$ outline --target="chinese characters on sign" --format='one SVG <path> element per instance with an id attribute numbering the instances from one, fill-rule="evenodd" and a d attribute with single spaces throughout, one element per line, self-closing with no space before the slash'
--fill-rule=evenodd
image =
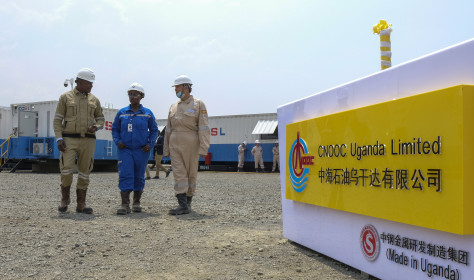
<path id="1" fill-rule="evenodd" d="M 387 189 L 396 189 L 403 190 L 416 189 L 422 191 L 426 188 L 433 189 L 440 193 L 442 189 L 441 178 L 441 169 L 429 169 L 425 170 L 419 169 L 415 169 L 412 171 L 404 169 L 397 169 L 395 170 L 387 168 L 381 169 L 373 168 L 375 169 L 337 168 L 324 168 L 322 166 L 318 173 L 319 178 L 321 183 L 334 184 L 334 185 L 383 187 Z"/>
<path id="2" fill-rule="evenodd" d="M 451 261 L 455 262 L 460 264 L 469 265 L 469 253 L 461 249 L 457 249 L 453 247 L 447 247 L 443 245 L 428 243 L 427 242 L 406 237 L 402 237 L 398 235 L 383 232 L 380 236 L 380 239 L 383 244 L 391 245 L 410 250 L 414 252 L 425 254 L 429 256 Z"/>

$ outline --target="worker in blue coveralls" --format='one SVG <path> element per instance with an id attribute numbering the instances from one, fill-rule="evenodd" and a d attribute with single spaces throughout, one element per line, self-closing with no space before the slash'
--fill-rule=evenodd
<path id="1" fill-rule="evenodd" d="M 117 211 L 117 215 L 124 215 L 131 212 L 141 212 L 140 200 L 144 189 L 145 183 L 144 175 L 150 152 L 156 140 L 158 133 L 158 129 L 154 115 L 150 109 L 144 107 L 139 102 L 145 97 L 145 91 L 142 85 L 136 83 L 132 83 L 128 91 L 130 105 L 118 111 L 112 126 L 112 133 L 113 139 L 118 148 L 118 153 L 119 187 L 121 195 L 121 206 Z M 133 190 L 133 202 L 132 209 L 130 209 L 130 194 Z"/>

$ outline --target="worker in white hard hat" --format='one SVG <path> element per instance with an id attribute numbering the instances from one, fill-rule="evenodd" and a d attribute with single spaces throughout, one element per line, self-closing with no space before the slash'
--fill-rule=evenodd
<path id="1" fill-rule="evenodd" d="M 260 167 L 263 173 L 264 171 L 263 154 L 263 150 L 260 144 L 260 141 L 258 140 L 255 141 L 255 145 L 252 149 L 251 152 L 254 157 L 255 165 L 255 170 L 258 174 L 259 170 L 258 168 L 260 165 Z"/>
<path id="2" fill-rule="evenodd" d="M 272 149 L 273 157 L 273 161 L 272 172 L 276 172 L 276 170 L 280 171 L 279 151 L 279 144 L 278 139 L 275 143 L 274 147 Z"/>
<path id="3" fill-rule="evenodd" d="M 178 215 L 190 213 L 191 209 L 191 204 L 196 188 L 199 157 L 203 158 L 207 155 L 210 144 L 210 130 L 208 122 L 208 114 L 204 102 L 192 96 L 191 93 L 193 84 L 190 78 L 185 75 L 180 75 L 174 80 L 175 93 L 179 100 L 170 107 L 166 129 L 164 145 L 164 157 L 171 157 L 171 164 L 174 176 L 174 192 L 179 204 L 177 208 L 170 210 L 169 214 Z"/>
<path id="4" fill-rule="evenodd" d="M 60 153 L 61 191 L 62 196 L 60 205 L 58 208 L 59 212 L 66 212 L 70 202 L 70 188 L 72 184 L 73 176 L 73 171 L 77 156 L 77 163 L 78 175 L 76 191 L 77 197 L 77 203 L 76 212 L 90 214 L 93 212 L 92 208 L 86 206 L 86 197 L 89 184 L 89 176 L 93 167 L 96 135 L 95 137 L 95 132 L 103 127 L 105 121 L 100 102 L 98 98 L 91 93 L 92 86 L 95 81 L 95 73 L 90 69 L 84 68 L 79 70 L 75 79 L 76 87 L 72 90 L 61 95 L 58 102 L 53 123 L 54 125 L 54 131 Z"/>
<path id="5" fill-rule="evenodd" d="M 242 172 L 243 171 L 244 163 L 245 153 L 247 149 L 246 146 L 247 142 L 245 141 L 243 141 L 238 147 L 238 172 Z"/>
<path id="6" fill-rule="evenodd" d="M 132 83 L 128 90 L 128 94 L 130 105 L 119 110 L 117 113 L 112 126 L 112 136 L 114 141 L 118 148 L 118 161 L 119 181 L 118 188 L 120 189 L 121 201 L 121 206 L 117 211 L 117 215 L 125 215 L 131 212 L 141 212 L 142 208 L 140 202 L 145 185 L 145 180 L 144 175 L 150 153 L 158 134 L 158 129 L 154 115 L 151 110 L 143 106 L 140 102 L 145 96 L 145 91 L 142 85 L 138 83 Z M 130 194 L 133 190 L 133 202 L 132 209 L 130 209 Z"/>

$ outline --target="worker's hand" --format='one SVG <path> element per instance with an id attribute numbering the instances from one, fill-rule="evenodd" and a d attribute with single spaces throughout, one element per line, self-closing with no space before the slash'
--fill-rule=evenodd
<path id="1" fill-rule="evenodd" d="M 170 157 L 170 154 L 165 154 L 167 155 L 162 155 L 165 157 Z"/>
<path id="2" fill-rule="evenodd" d="M 121 142 L 116 146 L 120 149 L 126 148 L 129 147 Z"/>
<path id="3" fill-rule="evenodd" d="M 208 155 L 205 154 L 200 154 L 200 158 L 204 158 Z"/>
<path id="4" fill-rule="evenodd" d="M 151 148 L 147 143 L 146 145 L 142 147 L 142 151 L 145 152 L 150 152 Z"/>
<path id="5" fill-rule="evenodd" d="M 94 124 L 92 127 L 91 125 L 88 129 L 88 132 L 91 133 L 93 133 L 97 131 L 98 130 L 96 126 Z"/>
<path id="6" fill-rule="evenodd" d="M 66 145 L 64 141 L 62 140 L 58 140 L 60 141 L 57 141 L 58 148 L 61 152 L 65 152 L 66 150 Z"/>

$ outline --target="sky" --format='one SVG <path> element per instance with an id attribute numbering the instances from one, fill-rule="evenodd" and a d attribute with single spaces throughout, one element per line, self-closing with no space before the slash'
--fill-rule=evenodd
<path id="1" fill-rule="evenodd" d="M 103 104 L 118 109 L 128 105 L 127 89 L 132 82 L 142 83 L 147 93 L 141 103 L 152 110 L 158 119 L 166 118 L 170 105 L 178 100 L 171 85 L 177 75 L 186 74 L 193 80 L 193 96 L 204 101 L 210 116 L 268 113 L 275 113 L 279 106 L 380 71 L 379 36 L 372 33 L 372 27 L 382 19 L 392 25 L 392 66 L 397 65 L 464 41 L 474 37 L 474 1 L 406 0 L 393 1 L 335 0 L 149 0 L 0 0 L 0 106 L 21 103 L 56 100 L 67 90 L 63 84 L 65 79 L 75 77 L 79 69 L 86 67 L 94 70 L 97 78 L 92 91 Z"/>

